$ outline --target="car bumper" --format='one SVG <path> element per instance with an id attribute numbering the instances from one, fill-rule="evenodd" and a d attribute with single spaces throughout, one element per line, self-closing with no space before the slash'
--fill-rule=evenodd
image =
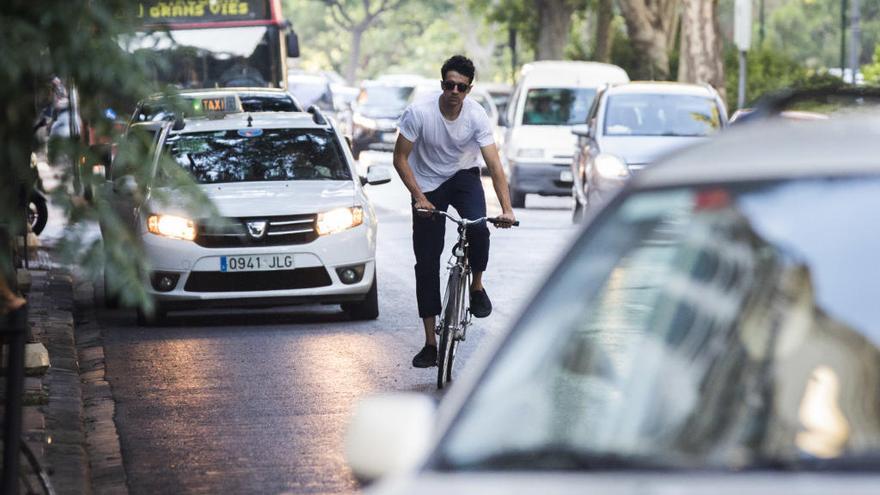
<path id="1" fill-rule="evenodd" d="M 167 308 L 226 306 L 264 306 L 305 303 L 337 303 L 360 300 L 368 293 L 375 275 L 375 229 L 365 224 L 343 232 L 320 237 L 306 244 L 278 246 L 207 248 L 190 241 L 170 239 L 146 233 L 142 237 L 144 248 L 151 271 L 149 279 L 145 281 L 146 290 L 161 304 Z M 279 270 L 230 272 L 221 271 L 221 257 L 246 256 L 251 255 L 293 256 L 293 267 Z M 160 291 L 154 285 L 153 278 L 165 275 L 177 276 L 177 281 L 172 290 Z M 350 267 L 361 272 L 359 280 L 349 284 L 343 283 L 337 270 Z"/>
<path id="2" fill-rule="evenodd" d="M 570 163 L 531 163 L 511 162 L 509 166 L 510 172 L 510 183 L 511 187 L 521 192 L 545 195 L 570 196 L 572 184 Z"/>

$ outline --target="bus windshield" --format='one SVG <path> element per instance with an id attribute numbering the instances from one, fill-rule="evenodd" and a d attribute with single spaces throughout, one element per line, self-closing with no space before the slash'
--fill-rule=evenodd
<path id="1" fill-rule="evenodd" d="M 176 29 L 168 31 L 139 32 L 121 42 L 124 49 L 134 54 L 147 53 L 155 82 L 183 88 L 246 87 L 284 87 L 279 34 L 277 26 L 263 26 L 202 28 L 198 29 Z"/>

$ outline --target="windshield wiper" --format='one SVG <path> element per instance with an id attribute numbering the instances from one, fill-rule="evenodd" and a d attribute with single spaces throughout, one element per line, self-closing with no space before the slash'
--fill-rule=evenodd
<path id="1" fill-rule="evenodd" d="M 566 447 L 558 447 L 548 446 L 537 449 L 528 449 L 496 453 L 471 463 L 460 465 L 453 463 L 449 466 L 455 469 L 474 470 L 505 470 L 512 469 L 559 470 L 662 470 L 673 469 L 674 466 L 639 457 L 608 453 L 599 453 L 579 451 Z"/>

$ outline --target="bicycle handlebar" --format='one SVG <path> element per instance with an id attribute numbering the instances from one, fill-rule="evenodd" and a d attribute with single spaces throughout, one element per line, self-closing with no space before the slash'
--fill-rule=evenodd
<path id="1" fill-rule="evenodd" d="M 459 218 L 445 211 L 433 209 L 425 209 L 417 208 L 416 211 L 433 215 L 441 215 L 460 225 L 466 226 L 486 221 L 495 225 L 509 225 L 513 227 L 519 226 L 520 222 L 516 221 L 512 223 L 500 220 L 496 218 L 483 217 L 471 220 L 472 219 Z"/>

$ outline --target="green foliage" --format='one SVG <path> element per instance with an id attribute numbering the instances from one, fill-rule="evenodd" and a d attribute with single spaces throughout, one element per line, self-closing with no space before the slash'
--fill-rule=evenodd
<path id="1" fill-rule="evenodd" d="M 498 50 L 500 41 L 506 43 L 507 33 L 469 10 L 463 5 L 450 0 L 436 1 L 419 1 L 409 0 L 396 10 L 383 14 L 375 25 L 366 32 L 362 41 L 361 56 L 357 77 L 364 79 L 387 73 L 416 73 L 434 78 L 443 60 L 455 53 L 463 53 L 474 59 L 481 80 L 495 80 L 509 72 L 509 61 L 503 50 Z M 351 34 L 333 21 L 329 8 L 318 0 L 285 0 L 284 7 L 300 37 L 302 56 L 296 63 L 308 70 L 331 69 L 344 75 L 351 52 Z"/>
<path id="2" fill-rule="evenodd" d="M 807 67 L 815 69 L 840 66 L 841 0 L 788 0 L 779 7 L 768 13 L 766 27 L 765 49 L 774 50 L 792 59 L 797 60 Z M 880 40 L 880 0 L 861 0 L 861 18 L 860 22 L 861 36 L 861 63 L 869 62 L 874 47 Z M 847 30 L 847 47 L 851 41 Z M 755 35 L 755 44 L 759 41 Z"/>
<path id="3" fill-rule="evenodd" d="M 875 85 L 880 84 L 880 42 L 875 46 L 872 58 L 872 63 L 862 66 L 861 70 L 864 78 L 865 83 Z"/>
<path id="4" fill-rule="evenodd" d="M 33 146 L 32 130 L 38 112 L 48 101 L 50 76 L 56 75 L 77 87 L 84 132 L 81 141 L 67 140 L 58 143 L 59 165 L 64 166 L 63 183 L 69 186 L 55 189 L 52 201 L 62 208 L 70 226 L 59 246 L 66 262 L 82 268 L 94 276 L 100 273 L 106 261 L 110 272 L 119 279 L 116 286 L 125 288 L 124 301 L 150 308 L 150 303 L 137 275 L 148 269 L 129 225 L 121 220 L 112 206 L 100 194 L 105 179 L 91 174 L 91 165 L 101 158 L 86 146 L 88 128 L 96 131 L 93 137 L 112 137 L 113 124 L 103 116 L 108 105 L 114 105 L 116 113 L 124 118 L 134 109 L 128 105 L 159 88 L 149 83 L 148 60 L 125 53 L 117 42 L 123 34 L 132 32 L 135 26 L 134 11 L 129 0 L 103 0 L 99 2 L 72 2 L 65 0 L 4 0 L 0 5 L 0 57 L 0 187 L 0 231 L 18 234 L 23 231 L 21 193 L 30 187 L 30 157 Z M 97 221 L 102 225 L 104 244 L 85 226 Z M 0 265 L 8 269 L 11 263 L 11 253 L 5 247 L 0 250 Z M 143 151 L 132 159 L 139 163 L 149 163 Z M 93 202 L 85 201 L 83 194 L 94 194 Z"/>
<path id="5" fill-rule="evenodd" d="M 747 63 L 746 106 L 750 106 L 758 99 L 765 94 L 787 88 L 797 88 L 801 89 L 834 87 L 845 85 L 842 80 L 823 71 L 816 71 L 783 54 L 771 49 L 759 49 L 748 52 Z M 736 103 L 738 87 L 739 67 L 737 50 L 731 46 L 725 52 L 725 65 L 726 89 L 728 97 L 728 109 L 732 111 L 736 108 Z"/>

